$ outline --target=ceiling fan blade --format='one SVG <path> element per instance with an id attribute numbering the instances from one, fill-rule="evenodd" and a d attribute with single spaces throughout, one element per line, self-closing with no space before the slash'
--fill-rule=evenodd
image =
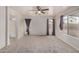
<path id="1" fill-rule="evenodd" d="M 37 6 L 38 11 L 42 10 L 41 9 L 40 6 Z"/>
<path id="2" fill-rule="evenodd" d="M 45 12 L 41 11 L 41 13 L 45 14 Z"/>
<path id="3" fill-rule="evenodd" d="M 42 11 L 45 11 L 50 9 L 42 9 Z"/>

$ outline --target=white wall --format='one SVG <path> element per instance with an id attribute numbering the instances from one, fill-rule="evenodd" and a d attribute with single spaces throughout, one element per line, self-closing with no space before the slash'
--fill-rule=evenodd
<path id="1" fill-rule="evenodd" d="M 19 38 L 23 37 L 24 33 L 24 17 L 21 13 L 16 10 L 9 7 L 8 8 L 8 16 L 9 24 L 8 22 L 9 26 L 9 36 L 16 37 L 17 39 L 21 39 Z M 12 20 L 13 17 L 15 20 Z M 13 24 L 12 25 L 12 23 L 13 23 Z"/>
<path id="2" fill-rule="evenodd" d="M 0 7 L 0 49 L 4 47 L 5 46 L 6 34 L 6 19 L 5 16 L 6 18 L 5 14 L 6 12 L 5 11 L 5 7 L 1 6 Z"/>
<path id="3" fill-rule="evenodd" d="M 30 32 L 30 35 L 46 35 L 47 31 L 47 18 L 53 18 L 50 16 L 44 16 L 40 15 L 36 15 L 34 16 L 26 16 L 26 18 L 31 18 L 32 19 L 30 25 L 30 30 L 29 28 Z"/>
<path id="4" fill-rule="evenodd" d="M 9 25 L 9 30 L 10 36 L 9 34 L 10 38 L 16 38 L 16 18 L 15 20 L 11 19 L 10 18 Z"/>
<path id="5" fill-rule="evenodd" d="M 56 25 L 55 23 L 56 27 L 56 36 L 60 39 L 73 47 L 78 50 L 79 50 L 79 38 L 73 37 L 66 34 L 68 32 L 64 32 L 64 30 L 60 30 L 59 26 L 60 22 L 60 15 L 62 15 L 62 13 L 56 16 Z M 70 9 L 67 10 L 69 11 L 65 11 L 66 13 L 67 14 L 63 13 L 66 15 L 69 15 L 69 13 L 73 12 L 74 9 L 76 12 L 76 9 L 74 8 Z"/>
<path id="6" fill-rule="evenodd" d="M 6 42 L 8 46 L 9 44 L 10 46 L 10 34 L 16 36 L 17 34 L 17 39 L 21 39 L 19 38 L 23 37 L 25 31 L 23 30 L 25 30 L 24 25 L 24 16 L 19 12 L 13 9 L 8 7 L 7 10 L 8 11 L 6 16 L 6 7 L 2 6 L 0 6 L 0 49 L 6 46 Z M 15 27 L 13 23 L 12 25 L 10 19 L 11 21 L 11 19 L 11 16 L 15 17 L 16 21 L 15 19 Z M 6 17 L 7 15 L 7 19 Z M 16 30 L 15 28 L 16 26 Z"/>

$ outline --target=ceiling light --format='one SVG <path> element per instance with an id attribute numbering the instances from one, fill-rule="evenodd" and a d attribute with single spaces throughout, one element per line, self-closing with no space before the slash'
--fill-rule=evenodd
<path id="1" fill-rule="evenodd" d="M 39 14 L 42 12 L 38 11 Z"/>

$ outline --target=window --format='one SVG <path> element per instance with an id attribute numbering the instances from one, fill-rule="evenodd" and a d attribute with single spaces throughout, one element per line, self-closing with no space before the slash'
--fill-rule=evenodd
<path id="1" fill-rule="evenodd" d="M 75 37 L 79 37 L 79 17 L 77 16 L 65 16 L 63 17 L 64 29 L 67 30 L 67 34 Z"/>

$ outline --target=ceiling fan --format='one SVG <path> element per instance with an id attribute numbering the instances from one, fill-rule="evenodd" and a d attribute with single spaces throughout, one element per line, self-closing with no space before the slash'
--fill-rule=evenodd
<path id="1" fill-rule="evenodd" d="M 35 14 L 42 14 L 40 13 L 45 14 L 47 10 L 48 12 L 49 10 L 49 8 L 44 8 L 44 9 L 39 6 L 36 6 L 36 10 L 32 10 L 32 11 L 36 11 Z"/>

